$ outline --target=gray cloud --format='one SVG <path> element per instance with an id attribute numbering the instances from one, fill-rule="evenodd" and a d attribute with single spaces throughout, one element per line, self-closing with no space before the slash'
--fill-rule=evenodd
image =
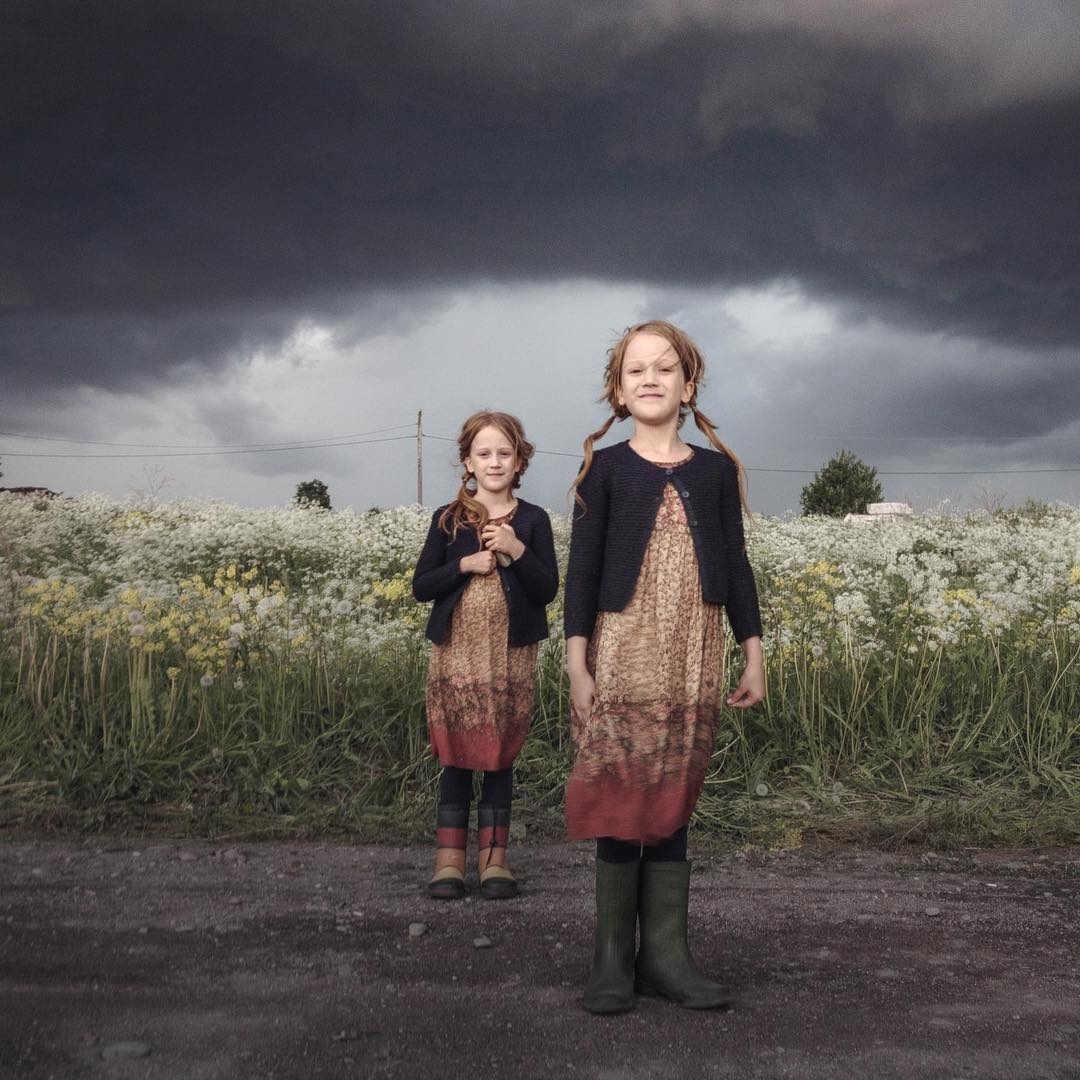
<path id="1" fill-rule="evenodd" d="M 780 429 L 806 432 L 808 415 L 836 431 L 852 410 L 887 436 L 985 439 L 987 459 L 1006 460 L 998 435 L 1043 436 L 1063 431 L 1080 410 L 1080 212 L 1071 157 L 1080 132 L 1080 68 L 1074 62 L 1080 9 L 1057 3 L 773 0 L 752 5 L 652 0 L 505 5 L 482 2 L 216 4 L 201 0 L 106 4 L 20 0 L 7 5 L 0 49 L 0 144 L 6 168 L 0 211 L 0 422 L 16 431 L 28 406 L 79 401 L 79 386 L 150 394 L 229 375 L 268 351 L 288 357 L 291 339 L 309 322 L 327 328 L 342 355 L 384 336 L 402 341 L 444 315 L 453 289 L 587 279 L 649 286 L 640 314 L 679 314 L 680 295 L 703 292 L 786 282 L 840 315 L 831 338 L 738 357 L 742 373 L 730 423 L 759 458 L 750 414 L 771 409 Z M 199 396 L 185 422 L 208 438 L 232 442 L 289 437 L 293 417 L 255 398 Z M 413 367 L 435 373 L 438 360 L 398 355 L 395 372 L 375 371 L 368 387 Z M 725 327 L 713 316 L 693 332 L 722 357 Z M 1015 442 L 1009 460 L 1040 461 L 1048 444 Z M 455 355 L 482 368 L 481 351 L 463 339 Z M 252 461 L 251 472 L 270 477 L 277 465 Z M 914 453 L 897 446 L 891 459 L 903 465 Z M 807 456 L 792 440 L 786 461 Z"/>
<path id="2" fill-rule="evenodd" d="M 343 4 L 258 6 L 34 4 L 13 5 L 0 59 L 4 71 L 4 155 L 9 176 L 0 275 L 3 364 L 72 378 L 65 341 L 76 334 L 90 349 L 87 380 L 228 353 L 251 339 L 283 333 L 283 313 L 326 304 L 344 314 L 356 290 L 403 283 L 583 275 L 689 283 L 759 282 L 790 275 L 821 295 L 855 299 L 900 318 L 1051 345 L 1080 338 L 1077 241 L 1080 225 L 1070 158 L 1080 124 L 1079 69 L 1062 65 L 1065 35 L 1077 20 L 1060 4 L 992 5 L 976 20 L 969 5 L 851 4 L 682 5 L 677 19 L 662 4 L 640 3 L 617 21 L 605 5 Z"/>

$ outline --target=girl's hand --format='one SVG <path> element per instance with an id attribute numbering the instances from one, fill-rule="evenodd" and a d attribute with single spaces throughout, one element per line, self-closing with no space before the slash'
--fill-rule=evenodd
<path id="1" fill-rule="evenodd" d="M 734 692 L 728 695 L 726 699 L 728 705 L 737 708 L 747 708 L 757 704 L 763 699 L 765 686 L 763 667 L 761 663 L 748 663 Z"/>
<path id="2" fill-rule="evenodd" d="M 492 572 L 495 566 L 495 554 L 489 550 L 484 550 L 461 558 L 459 565 L 460 572 L 482 575 L 486 575 Z"/>
<path id="3" fill-rule="evenodd" d="M 727 704 L 737 708 L 749 708 L 764 699 L 765 683 L 762 644 L 760 636 L 754 636 L 745 639 L 741 644 L 745 659 L 745 667 L 741 678 L 734 692 L 726 698 Z"/>
<path id="4" fill-rule="evenodd" d="M 523 555 L 526 549 L 524 544 L 518 539 L 512 527 L 508 523 L 498 525 L 488 524 L 482 532 L 482 540 L 486 549 L 492 552 L 506 556 L 510 561 L 515 561 Z"/>
<path id="5" fill-rule="evenodd" d="M 571 708 L 571 736 L 574 744 L 580 744 L 584 726 L 592 711 L 595 699 L 595 679 L 586 669 L 569 675 Z"/>

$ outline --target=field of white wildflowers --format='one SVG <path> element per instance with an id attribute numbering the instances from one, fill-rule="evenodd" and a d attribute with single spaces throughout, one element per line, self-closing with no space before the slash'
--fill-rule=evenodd
<path id="1" fill-rule="evenodd" d="M 0 494 L 0 814 L 24 820 L 76 812 L 91 823 L 134 812 L 207 823 L 260 816 L 283 827 L 349 827 L 429 805 L 435 769 L 427 753 L 423 706 L 426 609 L 411 600 L 411 571 L 431 514 L 417 506 L 362 514 L 293 508 L 256 510 L 196 502 L 116 502 L 101 497 L 43 500 Z M 757 520 L 748 535 L 766 631 L 768 701 L 748 714 L 725 714 L 696 824 L 742 834 L 793 843 L 808 829 L 879 820 L 953 836 L 1072 837 L 1080 817 L 1080 509 L 1041 507 L 965 518 L 923 517 L 859 527 L 828 519 Z M 517 769 L 520 806 L 539 823 L 556 821 L 570 756 L 562 662 L 561 597 L 549 612 L 554 636 L 541 652 L 536 722 Z M 568 537 L 566 519 L 552 517 L 564 566 Z M 739 670 L 733 645 L 728 672 Z"/>

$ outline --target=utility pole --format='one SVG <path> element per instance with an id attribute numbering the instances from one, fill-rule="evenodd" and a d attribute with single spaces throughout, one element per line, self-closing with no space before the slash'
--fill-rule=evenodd
<path id="1" fill-rule="evenodd" d="M 418 410 L 417 419 L 417 504 L 423 506 L 423 475 L 422 410 Z"/>

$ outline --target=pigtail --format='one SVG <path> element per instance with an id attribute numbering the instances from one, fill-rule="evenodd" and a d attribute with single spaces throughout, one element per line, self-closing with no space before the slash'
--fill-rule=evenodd
<path id="1" fill-rule="evenodd" d="M 618 417 L 613 413 L 601 427 L 586 438 L 583 445 L 584 459 L 581 469 L 573 481 L 571 489 L 573 493 L 575 502 L 585 511 L 586 505 L 579 493 L 579 487 L 590 470 L 594 454 L 593 445 L 605 435 Z"/>
<path id="2" fill-rule="evenodd" d="M 740 502 L 748 519 L 752 522 L 752 517 L 747 494 L 747 485 L 745 469 L 737 455 L 720 439 L 712 422 L 694 403 L 691 406 L 696 426 L 709 440 L 715 448 L 725 454 L 735 465 L 737 474 Z"/>
<path id="3" fill-rule="evenodd" d="M 489 516 L 485 507 L 474 498 L 467 486 L 469 476 L 466 472 L 455 498 L 443 511 L 438 520 L 438 527 L 449 535 L 451 540 L 455 539 L 459 530 L 463 527 L 475 527 L 479 535 L 488 522 Z"/>

